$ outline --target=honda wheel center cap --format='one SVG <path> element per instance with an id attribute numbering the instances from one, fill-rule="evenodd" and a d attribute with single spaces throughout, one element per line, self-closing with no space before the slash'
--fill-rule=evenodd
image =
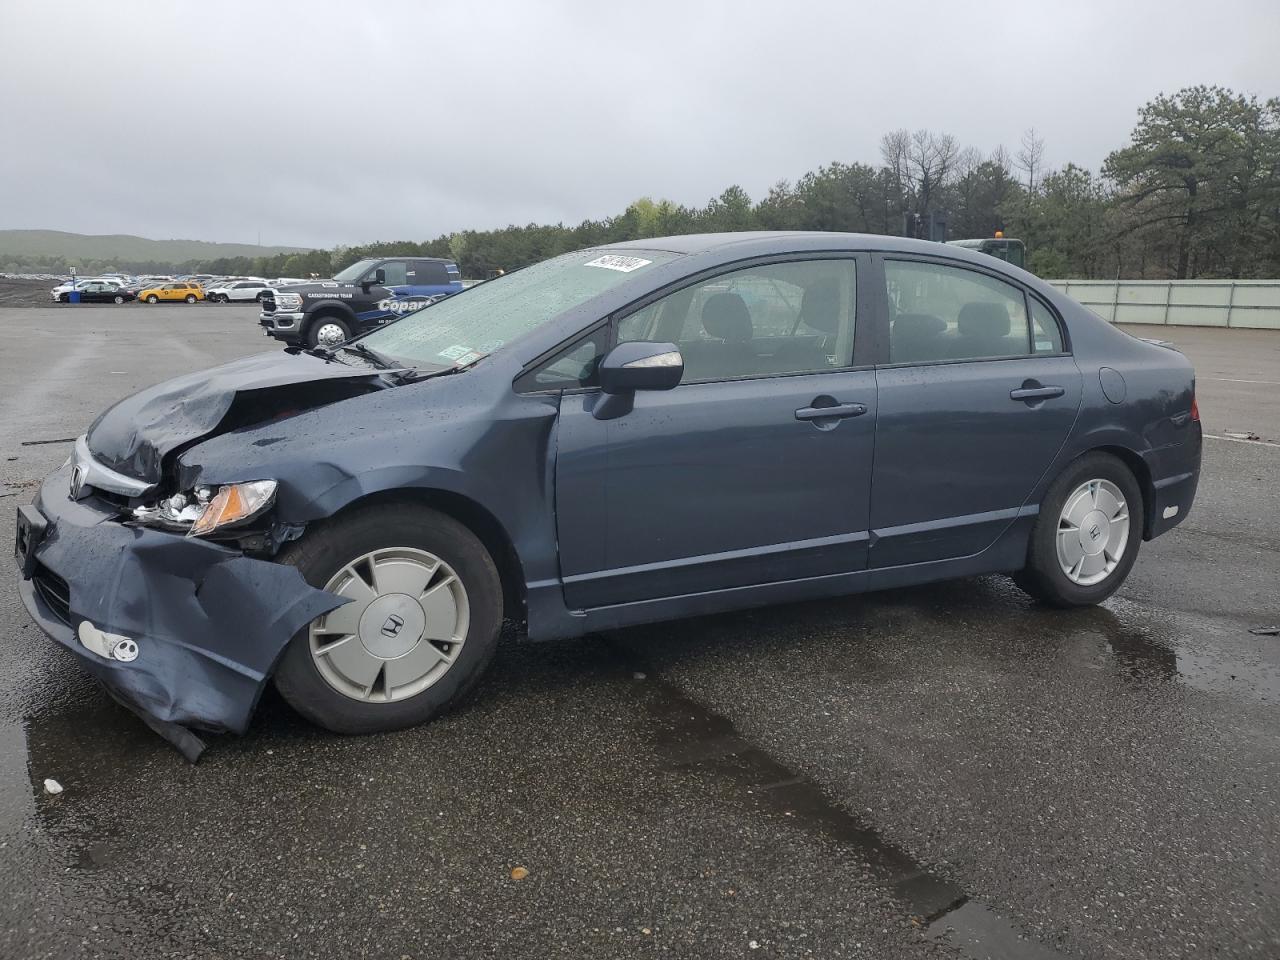
<path id="1" fill-rule="evenodd" d="M 425 615 L 419 601 L 406 594 L 394 593 L 380 596 L 371 602 L 362 615 L 359 624 L 359 634 L 362 644 L 373 656 L 388 660 L 400 657 L 414 649 L 422 637 L 425 626 Z"/>

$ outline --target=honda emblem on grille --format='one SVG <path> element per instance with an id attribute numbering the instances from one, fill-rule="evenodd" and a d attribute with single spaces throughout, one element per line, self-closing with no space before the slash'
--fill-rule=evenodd
<path id="1" fill-rule="evenodd" d="M 393 614 L 387 618 L 381 629 L 381 633 L 386 637 L 393 638 L 398 635 L 404 624 L 403 619 L 399 616 Z"/>

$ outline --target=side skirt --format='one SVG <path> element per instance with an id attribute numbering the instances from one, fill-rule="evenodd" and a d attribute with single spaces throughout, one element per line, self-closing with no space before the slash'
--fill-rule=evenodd
<path id="1" fill-rule="evenodd" d="M 667 620 L 914 585 L 935 581 L 986 574 L 1015 571 L 1025 564 L 1028 540 L 1036 516 L 1027 516 L 1016 519 L 993 544 L 980 553 L 965 557 L 864 570 L 826 576 L 739 587 L 588 609 L 583 611 L 570 611 L 563 608 L 559 581 L 529 584 L 529 639 L 535 641 L 579 636 L 587 633 Z"/>

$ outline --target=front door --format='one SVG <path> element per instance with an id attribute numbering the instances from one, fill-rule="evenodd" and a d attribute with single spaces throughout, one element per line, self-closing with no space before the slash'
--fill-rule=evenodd
<path id="1" fill-rule="evenodd" d="M 885 260 L 885 273 L 890 314 L 890 363 L 877 371 L 879 404 L 870 523 L 872 532 L 871 567 L 883 567 L 973 555 L 988 547 L 1012 523 L 1068 437 L 1081 401 L 1081 376 L 1052 311 L 1036 297 L 990 274 L 931 261 Z"/>
<path id="2" fill-rule="evenodd" d="M 852 258 L 767 263 L 702 280 L 619 320 L 615 339 L 676 341 L 685 359 L 685 379 L 673 391 L 636 393 L 633 409 L 616 419 L 595 419 L 598 392 L 570 393 L 562 399 L 557 439 L 556 498 L 561 569 L 568 606 L 582 609 L 865 569 L 867 558 L 867 518 L 876 417 L 875 373 L 852 366 L 857 265 Z"/>

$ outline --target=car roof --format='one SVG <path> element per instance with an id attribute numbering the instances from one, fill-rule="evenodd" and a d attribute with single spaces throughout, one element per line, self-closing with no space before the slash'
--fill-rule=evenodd
<path id="1" fill-rule="evenodd" d="M 1043 292 L 1051 289 L 1032 274 L 979 250 L 943 243 L 888 235 L 813 231 L 742 231 L 635 239 L 592 248 L 612 251 L 643 250 L 667 252 L 679 255 L 707 255 L 719 262 L 778 254 L 843 250 L 924 255 L 968 262 L 1036 287 Z"/>
<path id="2" fill-rule="evenodd" d="M 682 235 L 639 239 L 601 245 L 600 249 L 648 249 L 684 254 L 694 254 L 715 251 L 731 245 L 741 245 L 755 247 L 785 247 L 797 241 L 805 241 L 807 245 L 818 240 L 837 248 L 889 250 L 899 252 L 945 254 L 950 252 L 944 245 L 934 242 L 886 235 L 816 231 L 743 231 Z"/>

